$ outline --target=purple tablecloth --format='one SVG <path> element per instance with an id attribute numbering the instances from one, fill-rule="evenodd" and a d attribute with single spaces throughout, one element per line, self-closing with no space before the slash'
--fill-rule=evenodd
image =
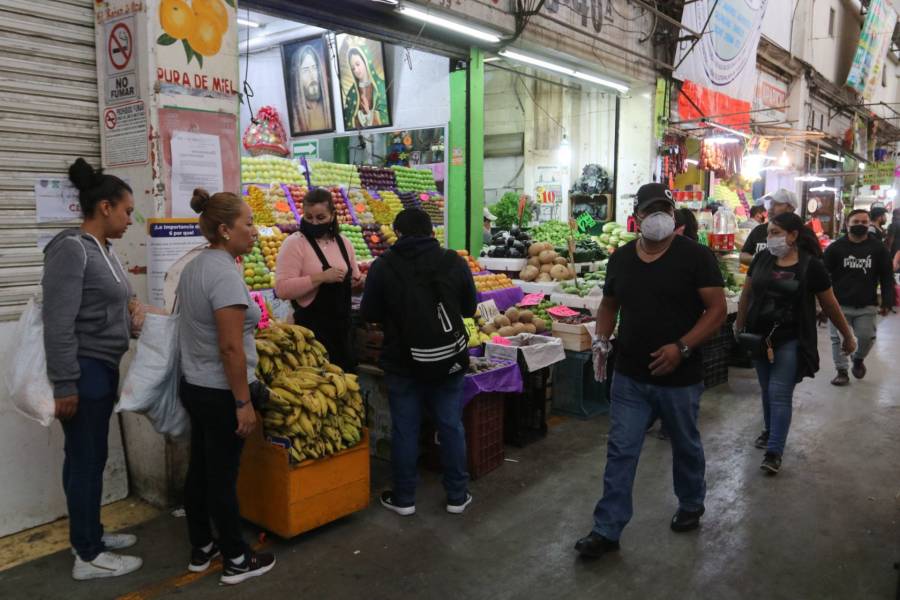
<path id="1" fill-rule="evenodd" d="M 521 373 L 516 362 L 509 362 L 496 369 L 478 374 L 469 374 L 465 376 L 463 402 L 463 407 L 476 396 L 481 393 L 500 392 L 507 392 L 514 393 L 522 391 L 523 382 Z"/>
<path id="2" fill-rule="evenodd" d="M 519 287 L 513 287 L 504 289 L 477 293 L 477 302 L 481 303 L 493 299 L 499 311 L 504 311 L 514 306 L 524 298 L 524 291 Z"/>

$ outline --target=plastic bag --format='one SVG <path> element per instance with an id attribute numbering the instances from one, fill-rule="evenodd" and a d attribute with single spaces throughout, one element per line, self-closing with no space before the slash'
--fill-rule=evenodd
<path id="1" fill-rule="evenodd" d="M 612 346 L 609 340 L 603 339 L 591 330 L 592 348 L 592 361 L 595 380 L 601 383 L 606 381 L 608 374 L 607 372 L 609 356 L 612 350 Z"/>
<path id="2" fill-rule="evenodd" d="M 178 331 L 179 315 L 167 315 L 147 314 L 134 358 L 125 377 L 116 412 L 129 411 L 143 414 L 150 420 L 156 432 L 176 437 L 188 434 L 190 426 L 189 417 L 179 398 L 180 362 Z"/>
<path id="3" fill-rule="evenodd" d="M 5 361 L 4 379 L 7 395 L 15 409 L 27 418 L 34 420 L 47 428 L 55 418 L 55 404 L 52 387 L 47 375 L 43 333 L 42 304 L 32 298 L 21 316 L 12 337 L 16 342 Z"/>
<path id="4" fill-rule="evenodd" d="M 243 146 L 251 155 L 256 156 L 264 154 L 277 154 L 286 157 L 289 153 L 287 145 L 287 137 L 280 118 L 275 108 L 271 106 L 265 106 L 259 110 L 255 120 L 245 131 L 243 137 Z"/>

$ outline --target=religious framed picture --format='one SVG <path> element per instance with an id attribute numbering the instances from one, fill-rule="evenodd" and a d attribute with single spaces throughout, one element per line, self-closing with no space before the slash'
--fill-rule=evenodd
<path id="1" fill-rule="evenodd" d="M 338 68 L 342 99 L 342 110 L 345 131 L 349 132 L 368 128 L 387 127 L 392 125 L 386 81 L 384 50 L 381 42 L 347 34 L 338 34 L 336 38 L 338 59 Z"/>
<path id="2" fill-rule="evenodd" d="M 291 136 L 296 137 L 319 133 L 331 132 L 335 130 L 335 122 L 332 101 L 332 84 L 328 43 L 325 36 L 317 36 L 282 44 L 283 71 Z"/>

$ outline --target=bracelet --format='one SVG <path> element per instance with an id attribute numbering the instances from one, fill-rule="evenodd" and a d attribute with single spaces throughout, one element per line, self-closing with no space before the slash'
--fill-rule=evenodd
<path id="1" fill-rule="evenodd" d="M 235 407 L 239 409 L 244 407 L 251 403 L 249 401 L 235 400 Z"/>

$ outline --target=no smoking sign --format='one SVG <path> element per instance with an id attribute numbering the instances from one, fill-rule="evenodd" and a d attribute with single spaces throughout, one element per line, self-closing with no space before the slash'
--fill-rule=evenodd
<path id="1" fill-rule="evenodd" d="M 134 17 L 130 16 L 104 25 L 107 42 L 106 49 L 105 105 L 115 105 L 140 99 L 140 84 L 137 65 L 138 59 L 135 53 L 137 44 L 135 22 Z"/>
<path id="2" fill-rule="evenodd" d="M 111 30 L 108 37 L 108 54 L 110 63 L 115 69 L 122 70 L 128 66 L 134 49 L 134 43 L 131 29 L 127 23 L 119 22 L 114 25 Z"/>

